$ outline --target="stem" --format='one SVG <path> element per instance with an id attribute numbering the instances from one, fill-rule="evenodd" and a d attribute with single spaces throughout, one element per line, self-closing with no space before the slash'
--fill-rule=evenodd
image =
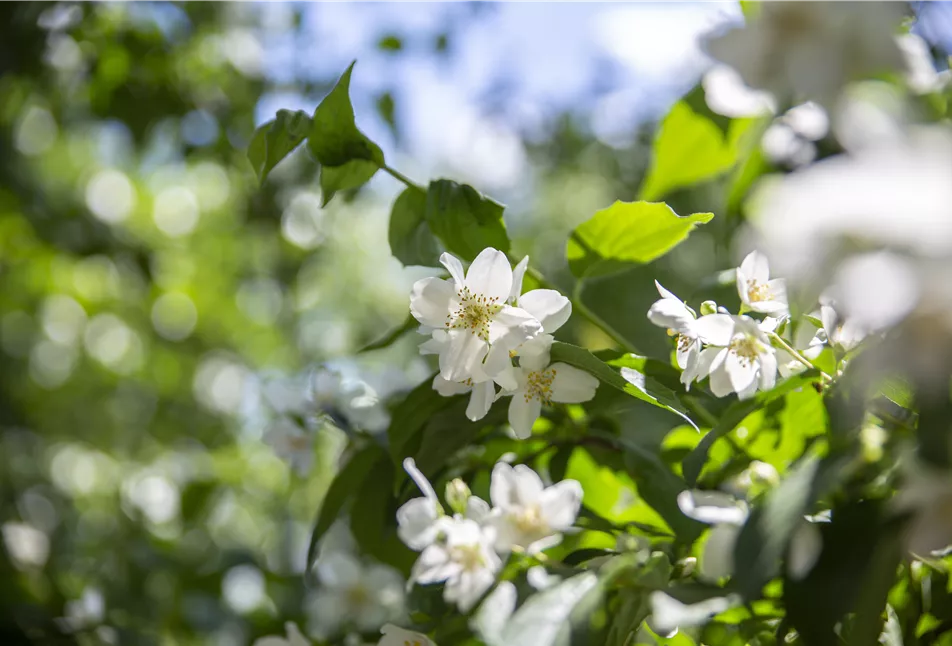
<path id="1" fill-rule="evenodd" d="M 832 382 L 832 377 L 820 369 L 791 346 L 777 334 L 773 332 L 767 332 L 768 336 L 774 345 L 781 348 L 787 352 L 803 365 L 809 369 L 817 370 L 824 381 L 828 382 Z"/>
<path id="2" fill-rule="evenodd" d="M 416 188 L 422 190 L 424 190 L 422 186 L 418 185 L 406 176 L 385 164 L 380 167 L 380 168 L 402 183 L 411 188 Z"/>
<path id="3" fill-rule="evenodd" d="M 629 353 L 638 354 L 637 349 L 621 334 L 585 305 L 581 298 L 581 294 L 583 282 L 579 280 L 576 284 L 571 299 L 573 310 L 603 332 L 607 336 L 621 349 Z M 526 273 L 532 277 L 543 288 L 559 291 L 557 287 L 543 276 L 538 270 L 529 266 Z"/>

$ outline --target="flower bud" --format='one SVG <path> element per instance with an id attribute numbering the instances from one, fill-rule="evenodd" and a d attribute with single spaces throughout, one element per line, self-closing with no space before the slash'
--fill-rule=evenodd
<path id="1" fill-rule="evenodd" d="M 701 304 L 700 308 L 700 312 L 702 316 L 713 314 L 717 312 L 717 304 L 712 300 L 706 300 Z"/>
<path id="2" fill-rule="evenodd" d="M 466 510 L 467 502 L 472 495 L 469 487 L 461 479 L 457 478 L 447 483 L 445 491 L 445 498 L 450 508 L 457 513 L 464 514 Z"/>

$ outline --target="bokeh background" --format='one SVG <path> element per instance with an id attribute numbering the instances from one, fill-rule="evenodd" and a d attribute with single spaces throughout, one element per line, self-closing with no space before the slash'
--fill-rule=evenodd
<path id="1" fill-rule="evenodd" d="M 302 618 L 310 593 L 302 576 L 311 524 L 341 451 L 343 431 L 320 433 L 313 467 L 300 473 L 280 459 L 265 439 L 277 415 L 307 410 L 302 393 L 345 418 L 361 413 L 368 427 L 386 427 L 386 395 L 411 387 L 430 374 L 410 335 L 385 350 L 356 353 L 406 320 L 408 286 L 433 269 L 404 267 L 390 255 L 387 239 L 388 208 L 401 185 L 381 172 L 361 190 L 322 206 L 315 162 L 300 148 L 260 186 L 244 152 L 255 128 L 281 109 L 312 110 L 350 62 L 357 59 L 351 90 L 359 126 L 384 149 L 390 164 L 417 181 L 443 176 L 469 183 L 507 205 L 506 220 L 515 249 L 557 283 L 570 286 L 563 250 L 569 230 L 615 200 L 636 198 L 658 121 L 712 64 L 698 46 L 698 35 L 743 20 L 737 2 L 608 4 L 370 3 L 142 3 L 0 3 L 0 590 L 0 643 L 23 643 L 26 625 L 52 643 L 240 644 L 281 631 L 285 618 Z M 657 340 L 642 352 L 666 357 L 666 339 L 644 319 L 656 277 L 686 298 L 736 259 L 734 233 L 744 216 L 737 202 L 724 201 L 721 179 L 666 199 L 678 212 L 713 211 L 720 217 L 652 267 L 593 283 L 584 296 L 605 320 L 626 336 Z M 952 42 L 952 12 L 946 3 L 915 3 L 918 33 L 939 51 Z M 611 345 L 595 329 L 573 321 L 563 336 L 591 347 Z M 346 401 L 313 378 L 319 366 L 330 366 L 345 382 Z M 623 308 L 611 297 L 620 290 L 629 295 Z"/>

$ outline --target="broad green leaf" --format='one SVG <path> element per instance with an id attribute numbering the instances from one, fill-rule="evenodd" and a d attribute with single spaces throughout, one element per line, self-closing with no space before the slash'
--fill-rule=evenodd
<path id="1" fill-rule="evenodd" d="M 678 495 L 688 488 L 686 483 L 668 468 L 657 455 L 647 448 L 627 438 L 622 438 L 626 464 L 638 487 L 639 494 L 665 521 L 675 534 L 679 542 L 689 544 L 694 542 L 705 529 L 704 525 L 684 515 L 677 502 Z"/>
<path id="2" fill-rule="evenodd" d="M 646 376 L 639 366 L 644 367 L 639 361 L 645 358 L 634 355 L 629 355 L 613 362 L 619 369 L 603 362 L 586 349 L 562 342 L 554 342 L 551 349 L 551 362 L 563 362 L 588 372 L 603 382 L 634 397 L 671 412 L 685 419 L 688 423 L 697 428 L 674 393 L 651 376 Z"/>
<path id="3" fill-rule="evenodd" d="M 427 193 L 417 187 L 408 187 L 396 199 L 391 210 L 388 237 L 392 254 L 406 266 L 413 265 L 438 266 L 440 252 L 438 243 L 431 232 L 426 220 Z"/>
<path id="4" fill-rule="evenodd" d="M 781 560 L 794 533 L 804 521 L 803 517 L 809 508 L 819 461 L 815 456 L 808 456 L 792 469 L 780 485 L 769 493 L 764 504 L 754 509 L 738 536 L 734 549 L 735 570 L 732 580 L 737 586 L 739 593 L 746 599 L 758 599 L 762 587 L 778 573 Z"/>
<path id="5" fill-rule="evenodd" d="M 366 345 L 358 350 L 358 354 L 388 347 L 408 332 L 417 328 L 420 324 L 412 315 L 408 315 L 406 319 L 399 325 L 395 327 L 378 339 Z"/>
<path id="6" fill-rule="evenodd" d="M 274 120 L 265 123 L 256 130 L 249 145 L 248 156 L 253 168 L 261 183 L 265 182 L 272 169 L 300 144 L 307 136 L 311 128 L 311 118 L 307 113 L 300 111 L 279 110 Z"/>
<path id="7" fill-rule="evenodd" d="M 341 511 L 356 493 L 360 485 L 374 472 L 379 468 L 386 465 L 386 454 L 377 444 L 370 444 L 353 455 L 347 463 L 338 473 L 332 482 L 325 496 L 317 517 L 310 541 L 307 558 L 308 569 L 317 557 L 317 547 L 320 540 L 338 517 Z"/>
<path id="8" fill-rule="evenodd" d="M 733 119 L 726 134 L 710 120 L 694 112 L 685 101 L 679 101 L 672 108 L 661 124 L 654 142 L 652 164 L 638 194 L 640 199 L 654 201 L 676 189 L 688 186 L 700 181 L 711 179 L 729 170 L 737 163 L 743 137 L 754 120 L 750 119 Z"/>
<path id="9" fill-rule="evenodd" d="M 322 166 L 339 167 L 355 160 L 365 160 L 379 167 L 385 164 L 382 150 L 356 127 L 354 111 L 349 96 L 349 85 L 354 63 L 352 63 L 340 78 L 337 84 L 316 108 L 313 118 L 313 123 L 308 138 L 308 147 Z"/>
<path id="10" fill-rule="evenodd" d="M 564 477 L 578 481 L 584 490 L 583 505 L 599 516 L 617 525 L 633 522 L 649 525 L 663 532 L 668 531 L 667 523 L 640 497 L 634 483 L 628 475 L 599 464 L 587 450 L 577 447 L 572 454 Z"/>
<path id="11" fill-rule="evenodd" d="M 617 201 L 609 207 L 600 211 L 573 231 L 567 244 L 566 252 L 571 272 L 578 277 L 591 277 L 605 275 L 624 270 L 634 265 L 648 263 L 665 254 L 685 239 L 697 225 L 709 222 L 713 217 L 713 213 L 697 213 L 683 217 L 679 216 L 664 202 L 627 202 Z"/>
<path id="12" fill-rule="evenodd" d="M 440 396 L 432 387 L 433 375 L 425 380 L 408 394 L 397 406 L 393 412 L 387 432 L 391 456 L 395 464 L 401 464 L 404 458 L 415 454 L 419 448 L 422 433 L 431 417 L 451 404 L 453 399 Z"/>
<path id="13" fill-rule="evenodd" d="M 397 508 L 391 485 L 394 475 L 394 466 L 389 460 L 383 459 L 376 462 L 372 477 L 368 477 L 360 484 L 354 499 L 353 508 L 356 512 L 350 514 L 350 524 L 351 532 L 361 551 L 379 561 L 393 566 L 408 574 L 416 555 L 406 548 L 398 538 L 394 521 Z"/>
<path id="14" fill-rule="evenodd" d="M 691 486 L 695 485 L 706 462 L 711 448 L 716 441 L 737 427 L 748 415 L 765 406 L 772 401 L 808 384 L 816 380 L 818 376 L 815 372 L 808 371 L 787 379 L 770 391 L 759 393 L 753 398 L 736 402 L 726 410 L 716 425 L 708 432 L 691 453 L 686 456 L 682 463 L 682 471 L 686 480 Z"/>
<path id="15" fill-rule="evenodd" d="M 375 162 L 357 159 L 346 163 L 340 166 L 322 166 L 320 172 L 320 183 L 322 194 L 322 206 L 326 206 L 338 191 L 345 191 L 358 188 L 365 183 L 375 174 L 379 167 Z"/>
<path id="16" fill-rule="evenodd" d="M 502 216 L 504 207 L 469 186 L 443 179 L 431 182 L 427 191 L 425 217 L 430 229 L 444 244 L 449 251 L 467 261 L 472 261 L 484 248 L 491 247 L 508 254 L 510 244 Z"/>

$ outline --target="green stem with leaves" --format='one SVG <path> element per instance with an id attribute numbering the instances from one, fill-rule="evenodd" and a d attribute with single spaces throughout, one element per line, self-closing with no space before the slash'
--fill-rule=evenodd
<path id="1" fill-rule="evenodd" d="M 784 339 L 774 332 L 768 332 L 768 336 L 774 346 L 784 350 L 792 356 L 799 362 L 806 367 L 817 371 L 825 382 L 831 382 L 833 377 L 819 369 L 816 365 L 806 358 L 798 351 L 788 344 Z"/>

